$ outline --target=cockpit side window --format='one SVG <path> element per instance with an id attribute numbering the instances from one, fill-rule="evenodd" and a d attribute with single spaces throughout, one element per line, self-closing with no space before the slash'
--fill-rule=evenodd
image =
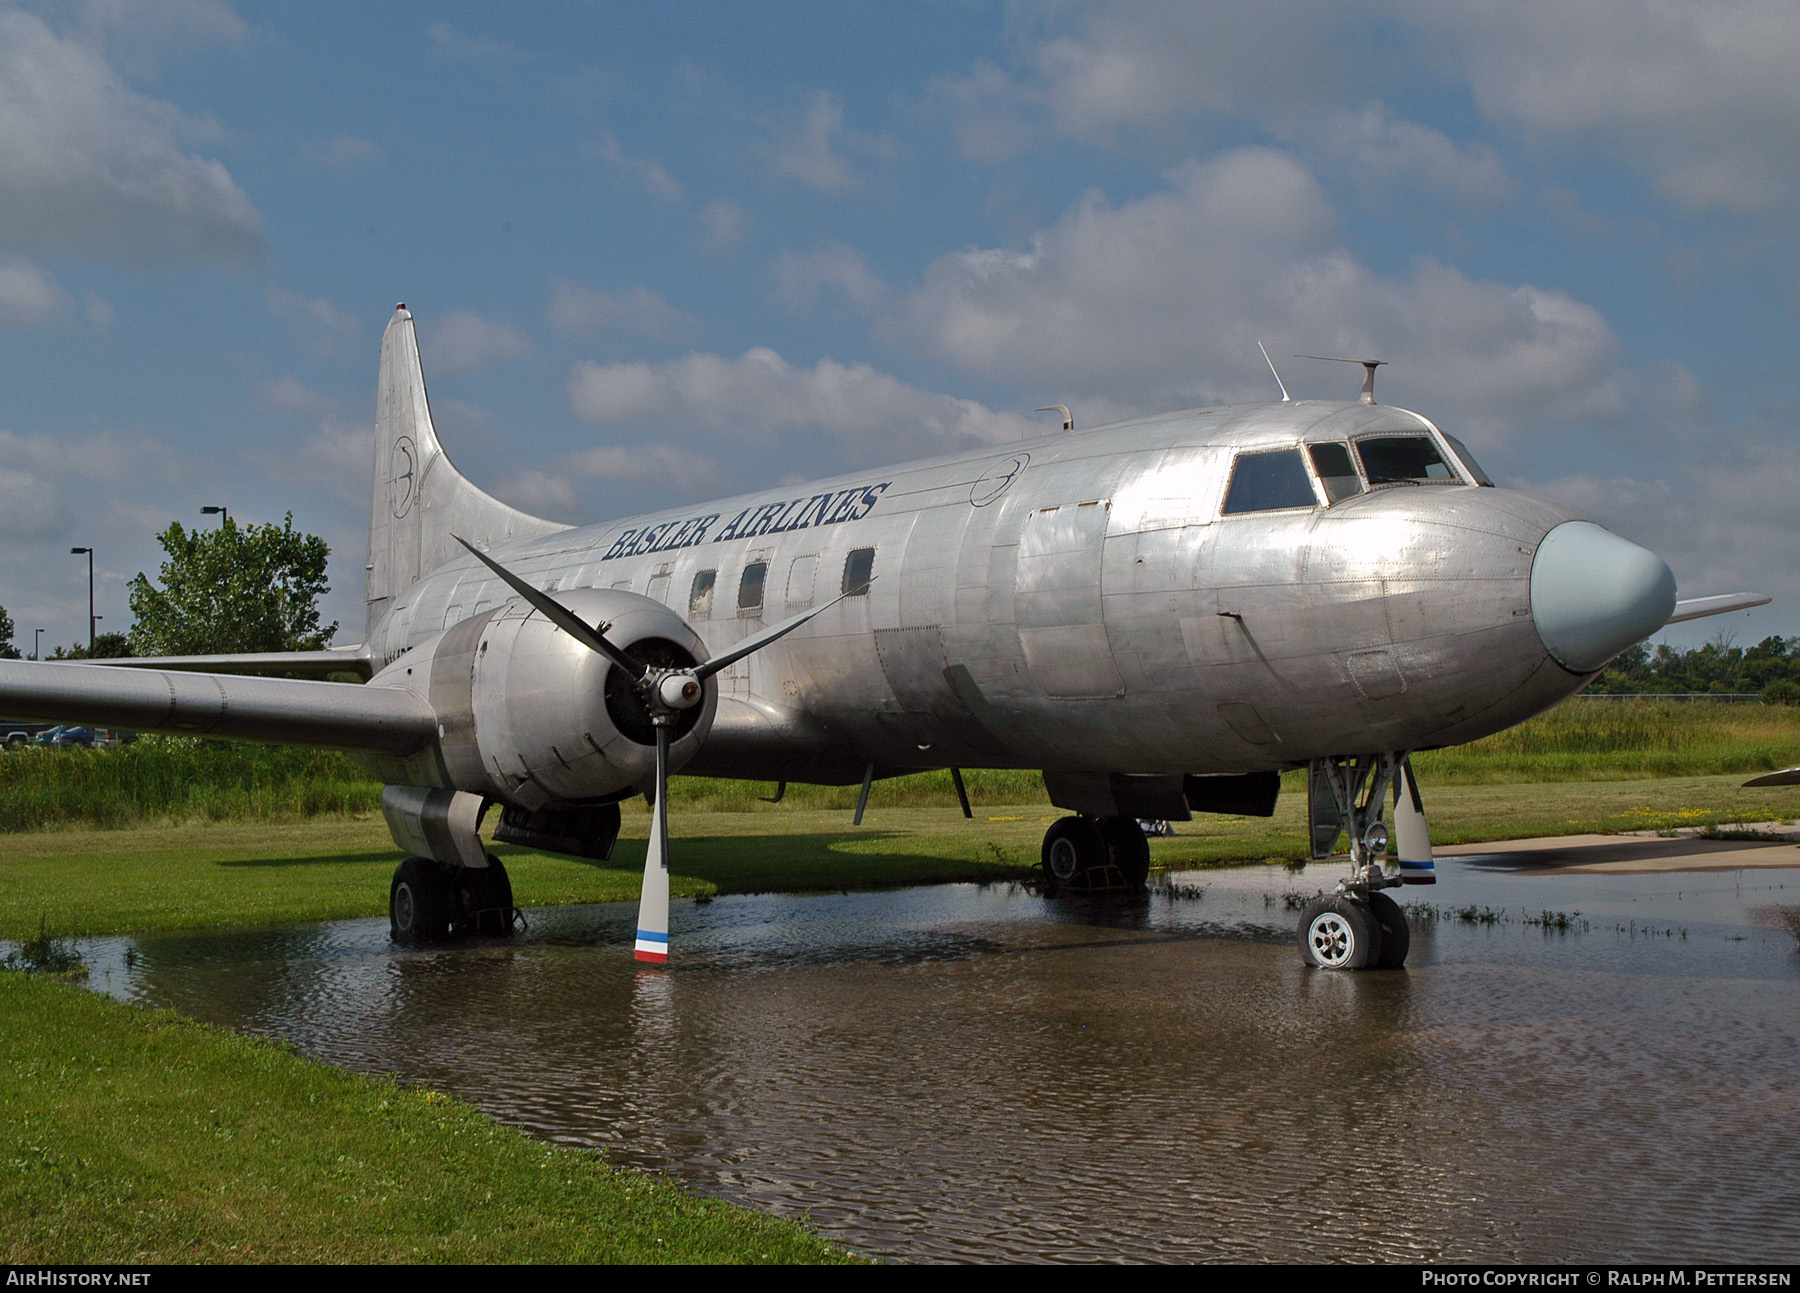
<path id="1" fill-rule="evenodd" d="M 1235 462 L 1223 509 L 1225 515 L 1287 509 L 1317 507 L 1317 500 L 1300 451 L 1295 450 L 1239 454 Z"/>
<path id="2" fill-rule="evenodd" d="M 1356 441 L 1355 446 L 1370 485 L 1407 482 L 1457 484 L 1461 481 L 1429 435 L 1410 435 L 1371 436 Z"/>
<path id="3" fill-rule="evenodd" d="M 1314 466 L 1325 488 L 1329 502 L 1333 504 L 1366 491 L 1352 460 L 1347 445 L 1340 442 L 1311 445 L 1309 451 Z"/>
<path id="4" fill-rule="evenodd" d="M 1447 433 L 1443 433 L 1453 452 L 1479 486 L 1494 487 L 1494 483 L 1486 474 L 1460 439 Z"/>

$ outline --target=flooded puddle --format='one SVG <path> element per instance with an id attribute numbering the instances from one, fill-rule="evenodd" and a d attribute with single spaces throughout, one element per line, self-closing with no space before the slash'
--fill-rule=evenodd
<path id="1" fill-rule="evenodd" d="M 632 905 L 536 910 L 523 937 L 437 950 L 398 949 L 380 919 L 268 932 L 97 940 L 84 946 L 96 988 L 221 1024 L 282 1035 L 318 1059 L 447 1091 L 537 1135 L 681 1178 L 697 1191 L 796 1216 L 866 1255 L 906 1260 L 1794 1261 L 1800 1248 L 1800 955 L 1774 913 L 1800 902 L 1800 871 L 1526 876 L 1502 858 L 1447 860 L 1423 914 L 1405 971 L 1340 975 L 1303 968 L 1293 945 L 1294 904 L 1337 880 L 1337 867 L 1181 873 L 1145 900 L 1046 900 L 1017 888 L 960 886 L 845 895 L 737 897 L 675 908 L 671 970 L 642 969 L 631 957 Z"/>

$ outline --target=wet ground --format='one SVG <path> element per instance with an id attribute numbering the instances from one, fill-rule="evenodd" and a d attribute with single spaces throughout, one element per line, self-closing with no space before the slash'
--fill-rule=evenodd
<path id="1" fill-rule="evenodd" d="M 1018 888 L 958 886 L 846 895 L 737 897 L 675 908 L 671 970 L 641 969 L 632 958 L 632 906 L 534 910 L 525 936 L 440 950 L 398 949 L 379 920 L 269 932 L 99 940 L 86 946 L 98 988 L 227 1025 L 281 1034 L 317 1058 L 446 1090 L 536 1134 L 680 1177 L 698 1191 L 797 1216 L 867 1255 L 905 1260 L 1390 1260 L 1793 1261 L 1800 1258 L 1800 959 L 1780 909 L 1800 905 L 1800 870 L 1534 874 L 1530 853 L 1444 859 L 1439 886 L 1396 893 L 1417 907 L 1412 957 L 1404 971 L 1342 975 L 1303 968 L 1293 944 L 1294 905 L 1337 880 L 1339 867 L 1245 868 L 1174 875 L 1148 898 L 1047 900 Z"/>

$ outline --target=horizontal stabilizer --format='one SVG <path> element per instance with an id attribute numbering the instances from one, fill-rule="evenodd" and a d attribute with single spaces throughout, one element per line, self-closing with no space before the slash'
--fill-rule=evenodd
<path id="1" fill-rule="evenodd" d="M 1744 788 L 1800 785 L 1800 767 L 1792 767 L 1762 775 L 1742 783 Z"/>
<path id="2" fill-rule="evenodd" d="M 333 674 L 353 674 L 366 681 L 375 671 L 373 660 L 358 647 L 331 650 L 152 657 L 133 657 L 104 660 L 106 666 L 139 669 L 156 669 L 241 675 L 268 675 L 297 674 L 320 678 Z"/>
<path id="3" fill-rule="evenodd" d="M 384 686 L 43 662 L 0 661 L 0 714 L 16 719 L 74 722 L 148 732 L 276 742 L 404 755 L 423 749 L 437 737 L 436 715 L 425 699 L 407 690 Z"/>
<path id="4" fill-rule="evenodd" d="M 1751 608 L 1769 603 L 1773 599 L 1768 596 L 1749 592 L 1736 593 L 1678 600 L 1672 614 L 1664 624 L 1673 624 L 1714 615 Z"/>

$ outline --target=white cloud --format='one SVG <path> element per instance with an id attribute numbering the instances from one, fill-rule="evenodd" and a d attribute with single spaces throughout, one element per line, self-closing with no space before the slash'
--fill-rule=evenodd
<path id="1" fill-rule="evenodd" d="M 446 22 L 438 22 L 427 28 L 430 51 L 435 57 L 483 66 L 493 70 L 508 68 L 529 61 L 531 55 L 512 43 L 485 37 L 465 35 Z"/>
<path id="2" fill-rule="evenodd" d="M 359 322 L 321 298 L 310 298 L 270 282 L 265 285 L 265 298 L 273 314 L 292 326 L 314 353 L 331 358 L 347 358 L 355 353 L 351 343 L 357 340 L 361 331 Z"/>
<path id="3" fill-rule="evenodd" d="M 1417 188 L 1472 208 L 1490 207 L 1506 197 L 1512 186 L 1504 166 L 1493 150 L 1484 145 L 1458 146 L 1439 130 L 1395 119 L 1381 105 L 1369 105 L 1358 113 L 1333 115 L 1321 132 L 1320 147 L 1324 156 L 1340 161 L 1351 170 L 1364 191 L 1372 194 Z"/>
<path id="4" fill-rule="evenodd" d="M 699 325 L 692 317 L 670 305 L 663 297 L 640 286 L 618 294 L 609 294 L 558 279 L 554 284 L 554 294 L 546 316 L 551 325 L 560 331 L 572 333 L 623 332 L 652 337 L 667 337 L 690 332 Z"/>
<path id="5" fill-rule="evenodd" d="M 307 387 L 291 375 L 262 382 L 257 388 L 260 396 L 271 405 L 286 412 L 301 414 L 317 414 L 333 407 L 336 401 Z"/>
<path id="6" fill-rule="evenodd" d="M 872 306 L 885 294 L 885 285 L 870 271 L 860 253 L 843 243 L 834 243 L 823 249 L 809 254 L 781 253 L 774 262 L 778 298 L 792 305 L 809 306 L 816 301 L 821 290 L 827 288 L 837 291 L 853 304 L 866 309 Z"/>
<path id="7" fill-rule="evenodd" d="M 803 119 L 796 125 L 774 128 L 775 140 L 774 173 L 821 192 L 840 192 L 854 187 L 857 178 L 844 152 L 883 157 L 892 151 L 885 141 L 850 130 L 844 124 L 842 104 L 835 95 L 822 90 L 816 94 Z"/>
<path id="8" fill-rule="evenodd" d="M 47 275 L 28 261 L 0 262 L 0 329 L 25 329 L 51 327 L 68 322 L 74 308 L 73 299 Z"/>
<path id="9" fill-rule="evenodd" d="M 1338 353 L 1389 359 L 1405 390 L 1494 431 L 1526 418 L 1620 416 L 1616 337 L 1599 311 L 1555 291 L 1477 281 L 1432 260 L 1421 260 L 1405 278 L 1383 278 L 1362 265 L 1339 243 L 1332 214 L 1311 174 L 1292 156 L 1271 150 L 1243 149 L 1172 171 L 1166 187 L 1118 207 L 1090 191 L 1023 249 L 975 249 L 939 257 L 899 308 L 899 334 L 948 363 L 987 378 L 1031 385 L 1047 399 L 1073 396 L 1121 414 L 1227 399 L 1264 398 L 1269 380 L 1255 342 L 1268 341 L 1272 353 Z M 1313 380 L 1304 373 L 1295 394 L 1335 395 L 1337 377 Z"/>
<path id="10" fill-rule="evenodd" d="M 423 358 L 432 368 L 449 372 L 472 371 L 498 362 L 518 358 L 530 352 L 530 342 L 523 334 L 504 324 L 485 319 L 469 311 L 450 311 L 432 326 L 427 341 L 421 348 Z"/>
<path id="11" fill-rule="evenodd" d="M 61 494 L 55 483 L 26 472 L 0 466 L 0 537 L 13 540 L 46 538 L 62 532 L 70 519 Z"/>
<path id="12" fill-rule="evenodd" d="M 736 245 L 742 241 L 748 228 L 749 219 L 741 206 L 731 199 L 718 199 L 708 204 L 700 213 L 707 232 L 706 243 L 714 249 L 722 249 Z"/>
<path id="13" fill-rule="evenodd" d="M 1652 175 L 1665 195 L 1689 207 L 1758 212 L 1792 200 L 1800 183 L 1800 80 L 1792 72 L 1800 62 L 1800 10 L 1786 0 L 1712 0 L 1704 5 L 1667 0 L 1597 0 L 1575 5 L 1547 0 L 1502 4 L 1420 6 L 1416 13 L 1432 36 L 1465 65 L 1478 104 L 1487 113 L 1542 138 L 1614 148 Z"/>
<path id="14" fill-rule="evenodd" d="M 656 364 L 641 361 L 600 365 L 586 361 L 576 364 L 567 383 L 571 406 L 578 418 L 595 423 L 649 425 L 667 433 L 700 431 L 766 445 L 795 432 L 817 433 L 864 458 L 920 455 L 973 445 L 1016 440 L 1036 425 L 1017 415 L 995 412 L 977 402 L 922 390 L 863 364 L 843 364 L 824 358 L 811 368 L 792 366 L 774 351 L 758 347 L 737 358 L 698 353 Z"/>
<path id="15" fill-rule="evenodd" d="M 80 255 L 135 264 L 195 261 L 240 265 L 259 259 L 265 247 L 261 221 L 250 201 L 220 163 L 185 152 L 181 142 L 208 129 L 169 104 L 129 90 L 93 45 L 57 34 L 35 13 L 0 10 L 0 243 L 25 252 Z"/>
<path id="16" fill-rule="evenodd" d="M 594 154 L 603 160 L 633 175 L 655 198 L 670 203 L 679 203 L 685 200 L 685 190 L 681 183 L 671 175 L 658 163 L 650 160 L 631 158 L 625 153 L 614 136 L 607 132 L 592 146 Z"/>

